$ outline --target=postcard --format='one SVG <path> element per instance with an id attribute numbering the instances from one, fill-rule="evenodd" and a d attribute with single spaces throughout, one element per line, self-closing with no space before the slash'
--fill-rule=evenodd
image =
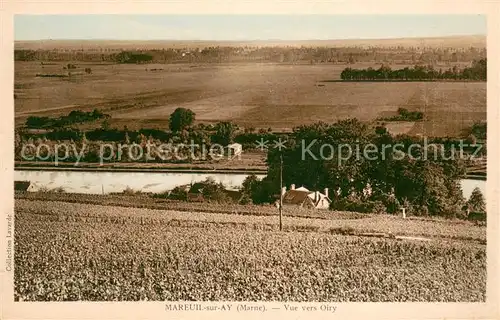
<path id="1" fill-rule="evenodd" d="M 52 4 L 8 3 L 2 13 L 4 32 L 2 48 L 2 87 L 5 104 L 2 122 L 2 194 L 4 218 L 2 224 L 2 319 L 235 318 L 470 318 L 493 319 L 498 317 L 498 169 L 495 164 L 498 111 L 498 46 L 498 3 L 442 4 L 406 4 L 406 10 L 392 12 L 390 3 L 381 3 L 378 12 L 363 11 L 363 2 L 351 10 L 334 3 L 330 10 L 291 4 L 291 10 L 234 11 L 196 8 L 210 3 L 185 4 L 182 11 L 160 4 L 139 2 L 122 7 L 105 4 L 98 11 L 82 4 Z"/>

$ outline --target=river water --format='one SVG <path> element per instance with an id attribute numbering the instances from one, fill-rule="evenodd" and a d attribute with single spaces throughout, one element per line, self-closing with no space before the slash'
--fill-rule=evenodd
<path id="1" fill-rule="evenodd" d="M 228 188 L 236 189 L 240 187 L 248 174 L 240 173 L 178 173 L 148 172 L 110 172 L 80 171 L 47 171 L 15 170 L 15 180 L 31 181 L 30 191 L 36 191 L 43 187 L 50 189 L 61 187 L 67 192 L 72 193 L 79 193 L 98 194 L 114 192 L 121 192 L 127 188 L 155 193 L 173 189 L 174 187 L 202 181 L 211 176 L 215 181 L 223 183 Z M 461 184 L 464 197 L 468 198 L 475 187 L 479 187 L 482 193 L 486 196 L 486 181 L 467 179 L 462 179 Z M 265 175 L 256 175 L 262 179 Z"/>

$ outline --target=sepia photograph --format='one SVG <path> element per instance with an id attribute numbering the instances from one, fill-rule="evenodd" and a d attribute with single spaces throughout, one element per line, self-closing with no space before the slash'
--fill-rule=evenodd
<path id="1" fill-rule="evenodd" d="M 273 312 L 317 311 L 332 316 L 343 302 L 431 302 L 487 303 L 487 264 L 487 203 L 493 200 L 487 190 L 487 80 L 488 69 L 487 16 L 478 14 L 85 14 L 15 14 L 13 18 L 13 141 L 14 210 L 6 215 L 6 271 L 13 273 L 13 302 L 162 302 L 164 312 L 214 311 Z M 301 303 L 314 303 L 305 309 Z"/>

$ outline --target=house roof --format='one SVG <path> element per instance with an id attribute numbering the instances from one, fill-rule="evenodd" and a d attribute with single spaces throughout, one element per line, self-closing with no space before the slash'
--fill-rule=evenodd
<path id="1" fill-rule="evenodd" d="M 330 202 L 332 201 L 324 194 L 318 191 L 319 199 L 315 200 L 315 192 L 307 190 L 307 189 L 302 187 L 297 189 L 287 191 L 283 197 L 283 204 L 294 204 L 299 205 L 304 203 L 304 201 L 309 201 L 316 206 L 321 200 L 325 199 Z"/>
<path id="2" fill-rule="evenodd" d="M 283 197 L 283 203 L 288 204 L 301 204 L 306 200 L 308 199 L 308 193 L 310 192 L 306 191 L 299 190 L 295 189 L 297 190 L 291 190 L 287 191 Z"/>
<path id="3" fill-rule="evenodd" d="M 309 192 L 311 191 L 306 188 L 302 186 L 301 187 L 294 189 L 297 191 L 304 191 Z"/>
<path id="4" fill-rule="evenodd" d="M 29 187 L 31 185 L 30 181 L 15 181 L 14 184 L 14 189 L 17 190 L 26 191 Z"/>

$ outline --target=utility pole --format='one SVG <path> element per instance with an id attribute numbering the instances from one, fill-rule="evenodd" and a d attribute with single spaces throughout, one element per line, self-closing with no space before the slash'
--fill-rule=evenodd
<path id="1" fill-rule="evenodd" d="M 282 216 L 283 196 L 283 160 L 282 153 L 280 153 L 280 192 L 279 213 L 279 230 L 282 231 Z"/>

